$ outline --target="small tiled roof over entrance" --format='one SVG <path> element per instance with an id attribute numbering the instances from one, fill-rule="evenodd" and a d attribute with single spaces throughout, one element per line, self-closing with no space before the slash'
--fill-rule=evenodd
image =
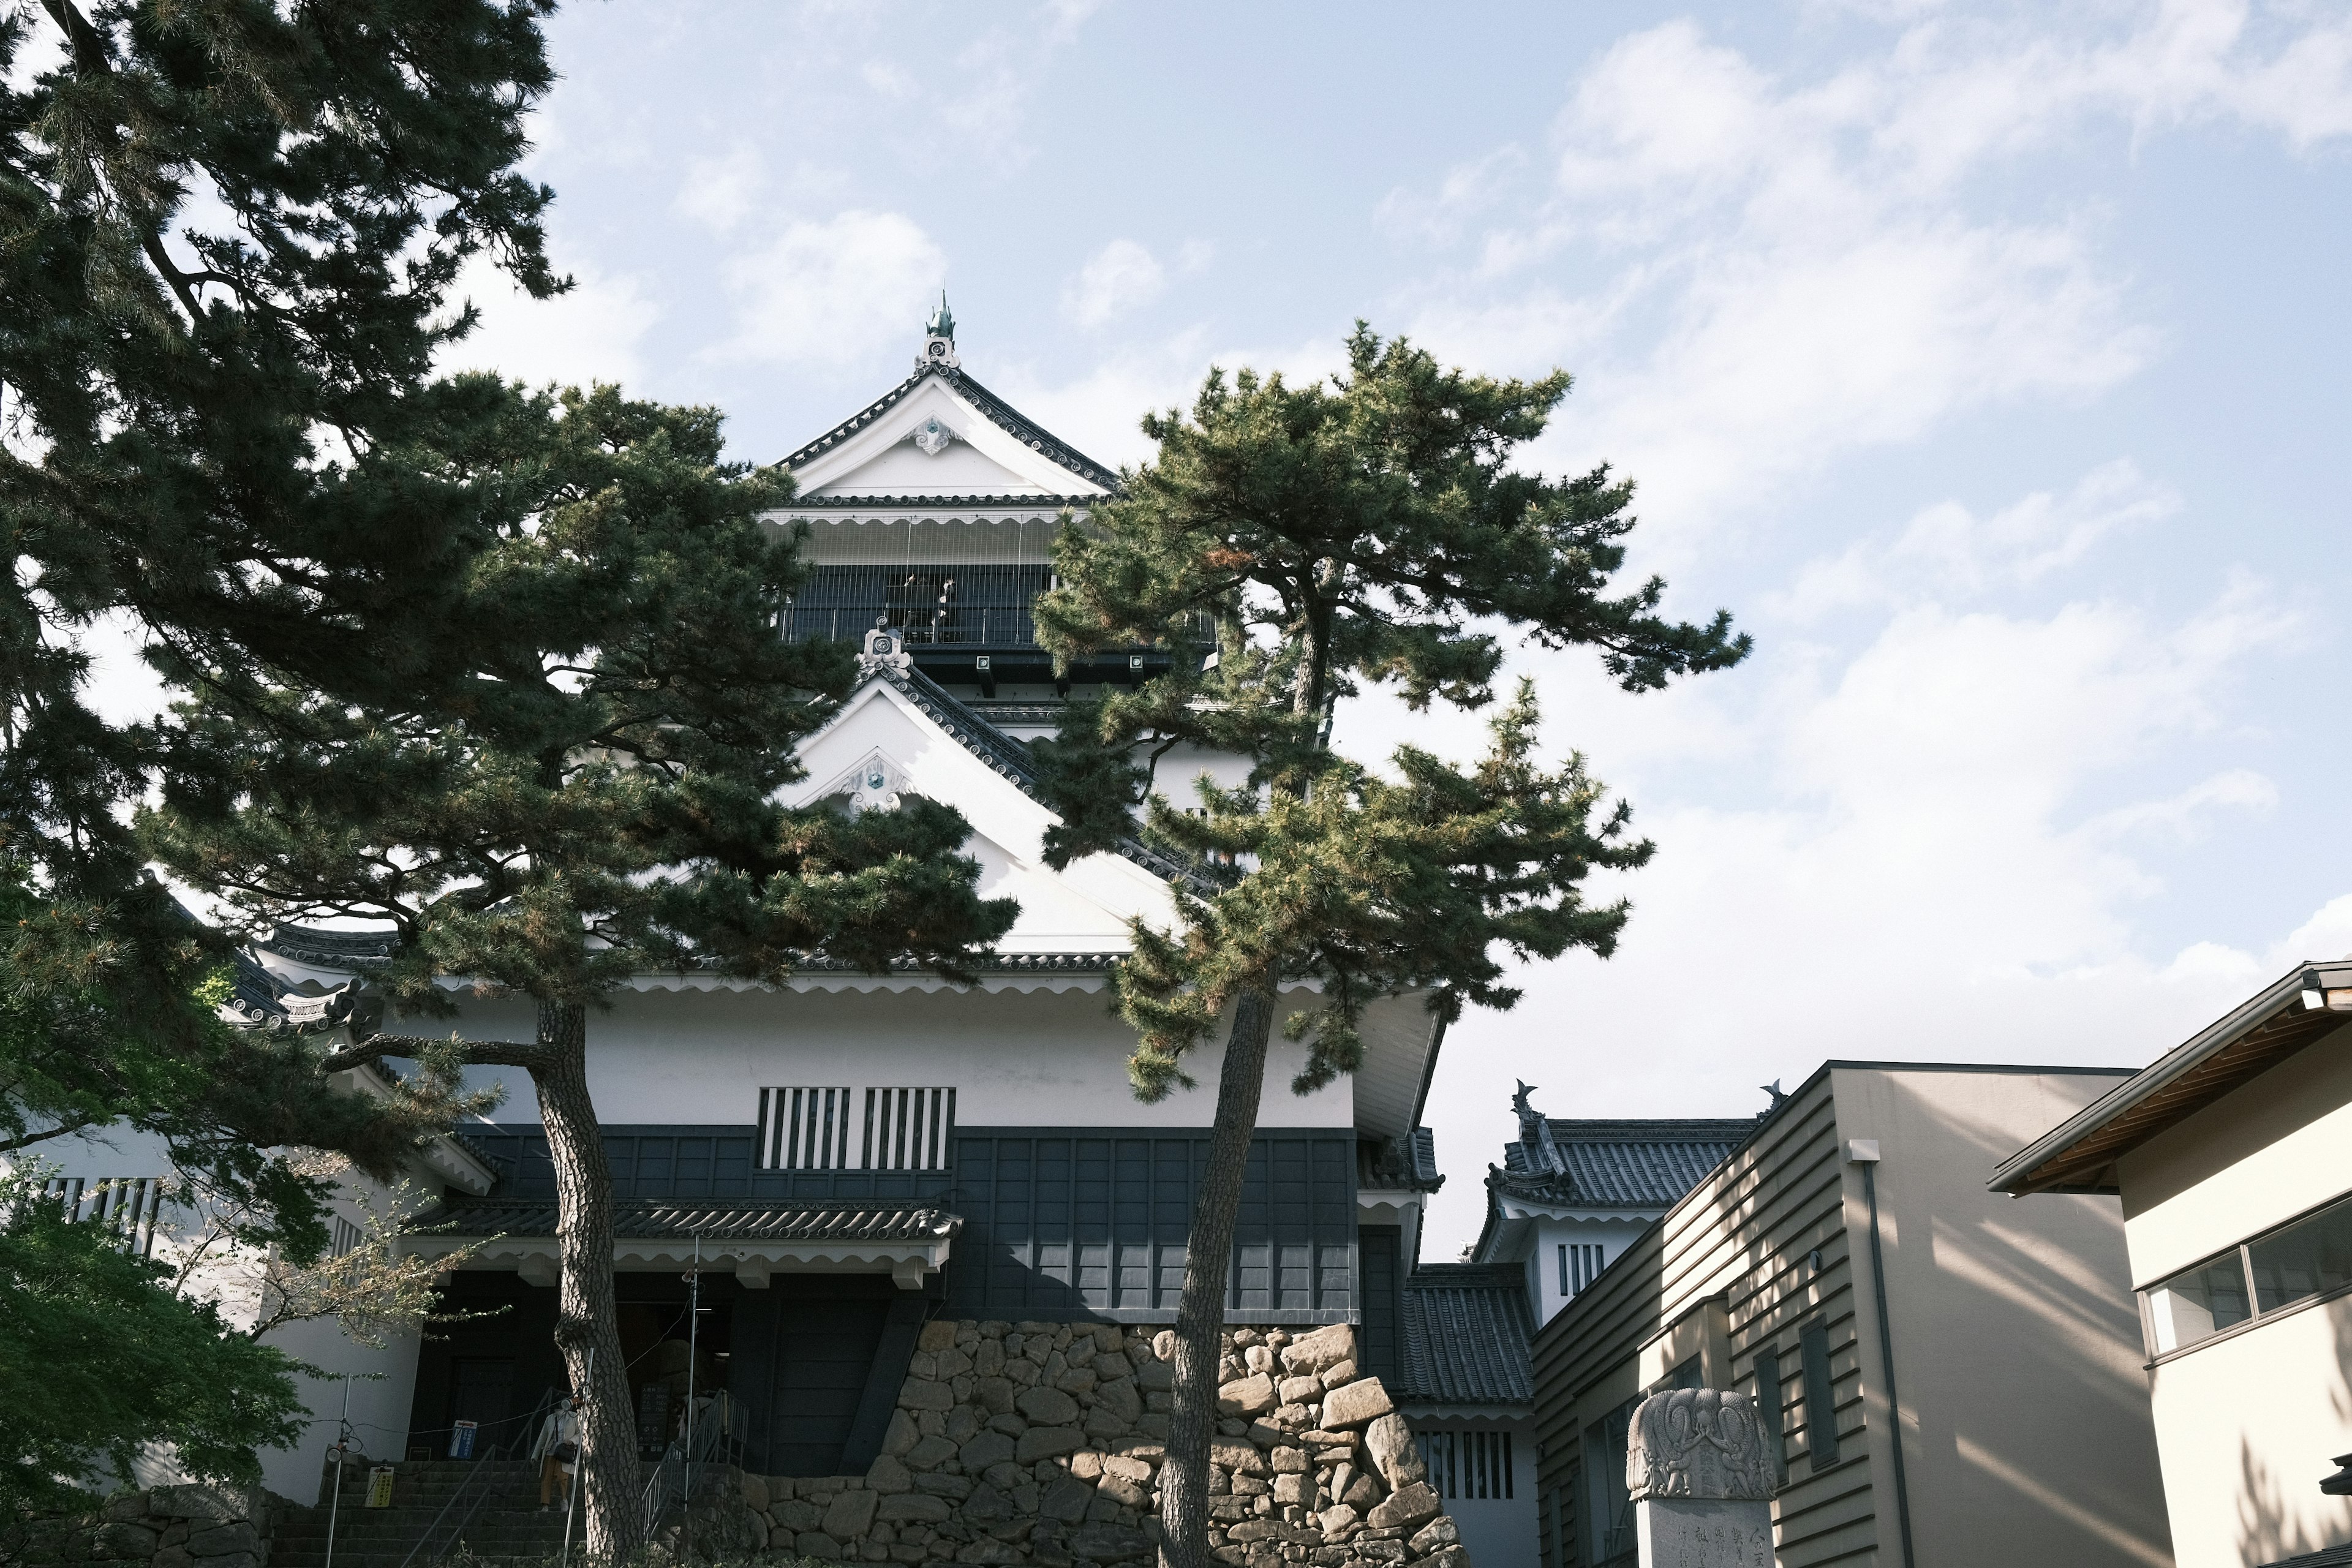
<path id="1" fill-rule="evenodd" d="M 921 1241 L 953 1236 L 961 1227 L 961 1219 L 932 1204 L 874 1202 L 736 1204 L 703 1202 L 625 1201 L 614 1205 L 614 1235 L 618 1239 L 686 1238 L 698 1236 L 710 1241 Z M 548 1200 L 495 1200 L 446 1202 L 418 1216 L 411 1229 L 466 1237 L 499 1235 L 512 1237 L 545 1237 L 556 1235 L 557 1206 Z"/>
<path id="2" fill-rule="evenodd" d="M 1534 1396 L 1529 1349 L 1534 1329 L 1523 1273 L 1518 1264 L 1458 1264 L 1422 1265 L 1407 1276 L 1402 1294 L 1402 1368 L 1396 1396 L 1412 1402 L 1454 1405 L 1528 1405 Z"/>

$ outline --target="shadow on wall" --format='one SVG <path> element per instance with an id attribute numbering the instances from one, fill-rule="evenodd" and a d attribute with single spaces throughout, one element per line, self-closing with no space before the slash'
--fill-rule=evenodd
<path id="1" fill-rule="evenodd" d="M 2328 1526 L 2315 1530 L 2310 1522 L 2310 1500 L 2331 1456 L 2313 1455 L 2314 1472 L 2290 1480 L 2276 1475 L 2242 1436 L 2239 1512 L 2242 1561 L 2249 1568 L 2346 1543 L 2347 1539 Z M 2352 1431 L 2352 1387 L 2347 1386 L 2343 1369 L 2352 1365 L 2352 1312 L 2328 1312 L 2333 1330 L 2336 1379 L 2329 1398 L 2340 1425 Z"/>
<path id="2" fill-rule="evenodd" d="M 1914 1460 L 1915 1528 L 1932 1533 L 1970 1521 L 1988 1552 L 2016 1551 L 2031 1563 L 2060 1551 L 2084 1563 L 2166 1565 L 2173 1563 L 2146 1378 L 2139 1363 L 2140 1333 L 2115 1200 L 2048 1194 L 2018 1200 L 1984 1192 L 1981 1175 L 2015 1151 L 2019 1106 L 1982 1114 L 1895 1078 L 1878 1131 L 1914 1157 L 1882 1169 L 1885 1268 L 1895 1307 L 1895 1351 Z M 1857 1289 L 1868 1290 L 1867 1259 L 1857 1259 Z M 1943 1478 L 1923 1489 L 1920 1475 Z"/>

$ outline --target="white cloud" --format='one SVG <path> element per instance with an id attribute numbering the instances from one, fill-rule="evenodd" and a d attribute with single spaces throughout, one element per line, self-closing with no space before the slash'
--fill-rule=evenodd
<path id="1" fill-rule="evenodd" d="M 1080 326 L 1097 327 L 1158 298 L 1166 287 L 1166 273 L 1159 261 L 1140 243 L 1122 238 L 1110 241 L 1092 256 L 1063 289 L 1063 313 Z"/>
<path id="2" fill-rule="evenodd" d="M 827 220 L 793 222 L 770 242 L 728 258 L 721 273 L 739 310 L 735 335 L 712 352 L 719 358 L 774 362 L 858 363 L 905 339 L 946 276 L 947 256 L 925 230 L 901 213 L 851 209 Z"/>
<path id="3" fill-rule="evenodd" d="M 550 382 L 584 386 L 597 381 L 635 384 L 646 371 L 642 340 L 664 311 L 639 278 L 630 275 L 608 275 L 584 265 L 572 268 L 576 286 L 570 292 L 544 300 L 531 299 L 485 258 L 476 258 L 461 273 L 455 297 L 470 300 L 480 310 L 480 324 L 473 333 L 445 349 L 436 363 L 440 370 L 484 369 L 535 385 Z"/>
<path id="4" fill-rule="evenodd" d="M 720 234 L 730 232 L 753 212 L 766 183 L 762 161 L 756 148 L 740 144 L 723 154 L 692 160 L 674 204 L 675 210 Z"/>
<path id="5" fill-rule="evenodd" d="M 2315 931 L 2247 949 L 2209 941 L 2151 953 L 2138 924 L 2178 844 L 2223 837 L 2280 807 L 2282 787 L 2248 762 L 2237 709 L 2248 682 L 2306 636 L 2269 584 L 2233 575 L 2191 612 L 2171 616 L 2065 589 L 2140 527 L 2180 504 L 2126 464 L 2105 464 L 2065 492 L 2031 495 L 1980 517 L 1947 503 L 1797 572 L 1813 614 L 1834 606 L 1852 636 L 1838 646 L 1769 635 L 1748 667 L 1631 698 L 1575 653 L 1520 657 L 1543 695 L 1549 747 L 1578 747 L 1638 808 L 1634 826 L 1660 846 L 1652 865 L 1590 889 L 1635 905 L 1617 955 L 1531 966 L 1514 1012 L 1469 1015 L 1451 1031 L 1426 1113 L 1447 1169 L 1474 1172 L 1510 1134 L 1506 1089 L 1515 1077 L 1545 1086 L 1538 1102 L 1556 1115 L 1744 1114 L 1763 1105 L 1750 1087 L 1777 1077 L 1791 1086 L 1830 1057 L 2136 1066 L 2154 1058 L 2288 963 L 2284 947 L 2352 943 L 2352 898 Z M 1366 701 L 1345 718 L 1339 740 L 1355 755 L 1376 756 L 1404 739 L 1460 756 L 1479 742 L 1476 721 Z M 1484 1192 L 1459 1177 L 1438 1200 L 1428 1256 L 1444 1258 L 1477 1232 Z M 2019 584 L 2060 599 L 2039 612 L 2016 607 Z M 1759 617 L 1767 629 L 1784 619 L 1794 595 Z"/>
<path id="6" fill-rule="evenodd" d="M 1925 508 L 1900 532 L 1859 541 L 1836 555 L 1810 562 L 1800 570 L 1790 590 L 1766 598 L 1762 609 L 1801 625 L 1837 609 L 1902 603 L 1926 594 L 1956 595 L 2028 584 L 2076 562 L 2101 541 L 2178 512 L 2180 502 L 2173 492 L 2147 479 L 2131 461 L 2122 458 L 2097 467 L 2063 497 L 2041 490 L 1981 519 L 1954 500 Z"/>
<path id="7" fill-rule="evenodd" d="M 2219 118 L 2269 130 L 2300 149 L 2352 132 L 2352 21 L 2303 25 L 2282 41 L 2250 26 L 2245 6 L 2219 0 L 2178 0 L 2137 26 L 2082 43 L 2033 29 L 1930 16 L 1902 28 L 1885 49 L 1801 79 L 1779 78 L 1684 21 L 1624 37 L 1582 75 L 1555 124 L 1549 181 L 1530 191 L 1514 143 L 1454 168 L 1433 193 L 1391 192 L 1379 214 L 1396 232 L 1467 247 L 1460 269 L 1428 279 L 1409 308 L 1413 332 L 1442 352 L 1527 371 L 1572 356 L 1593 399 L 1576 430 L 1548 440 L 1543 456 L 1580 461 L 1598 451 L 1643 478 L 1652 537 L 1721 528 L 1850 449 L 1914 441 L 1956 416 L 1983 407 L 2086 399 L 2134 374 L 2161 349 L 2162 335 L 2137 317 L 2129 276 L 2101 256 L 2104 222 L 2095 204 L 2005 214 L 1988 166 L 2104 121 L 2142 132 Z M 1549 274 L 1569 262 L 1601 274 L 1570 289 Z"/>

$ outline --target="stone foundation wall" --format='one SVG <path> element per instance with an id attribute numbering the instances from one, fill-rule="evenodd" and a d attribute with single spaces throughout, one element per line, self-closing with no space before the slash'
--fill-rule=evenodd
<path id="1" fill-rule="evenodd" d="M 756 1544 L 771 1552 L 870 1563 L 1036 1563 L 1042 1568 L 1132 1563 L 1151 1555 L 1172 1384 L 1172 1332 L 1119 1326 L 940 1320 L 925 1325 L 880 1456 L 862 1477 L 741 1479 Z M 1238 1327 L 1223 1335 L 1219 1436 L 1211 1457 L 1212 1543 L 1218 1560 L 1243 1568 L 1294 1563 L 1339 1568 L 1428 1563 L 1433 1568 L 1470 1568 L 1454 1524 L 1429 1486 L 1410 1431 L 1377 1377 L 1359 1374 L 1351 1329 L 1339 1326 L 1301 1332 Z"/>
<path id="2" fill-rule="evenodd" d="M 85 1516 L 29 1521 L 0 1531 L 0 1563 L 11 1568 L 46 1568 L 52 1564 L 103 1564 L 107 1568 L 266 1568 L 273 1529 L 288 1505 L 260 1489 L 185 1483 L 123 1494 Z"/>

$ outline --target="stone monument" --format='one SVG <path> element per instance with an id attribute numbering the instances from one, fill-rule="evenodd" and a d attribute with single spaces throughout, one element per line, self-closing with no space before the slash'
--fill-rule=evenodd
<path id="1" fill-rule="evenodd" d="M 1778 1466 L 1753 1400 L 1743 1394 L 1685 1387 L 1657 1394 L 1642 1402 L 1631 1420 L 1626 1483 L 1634 1509 L 1641 1568 L 1775 1568 L 1769 1503 Z"/>

